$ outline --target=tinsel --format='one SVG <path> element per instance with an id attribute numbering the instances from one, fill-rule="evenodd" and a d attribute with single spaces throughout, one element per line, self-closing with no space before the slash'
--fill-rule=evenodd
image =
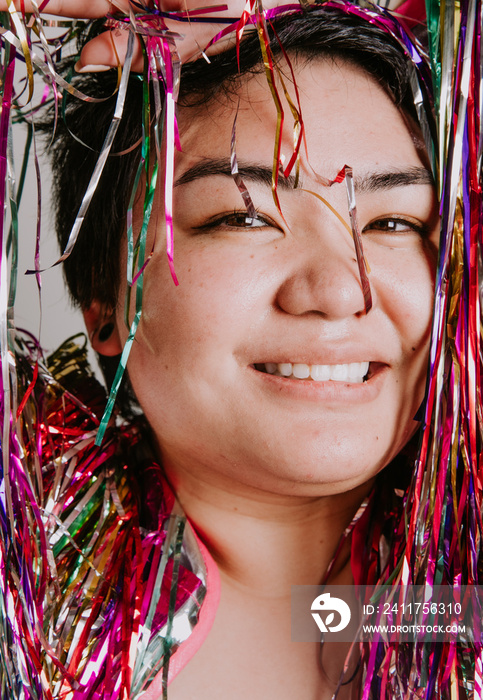
<path id="1" fill-rule="evenodd" d="M 174 149 L 179 147 L 175 107 L 181 67 L 174 35 L 156 4 L 134 3 L 130 17 L 111 16 L 110 23 L 127 25 L 131 37 L 126 64 L 120 73 L 116 112 L 62 260 L 69 254 L 110 148 L 122 111 L 134 32 L 143 38 L 146 54 L 144 82 L 152 86 L 153 106 L 146 97 L 142 154 L 136 186 L 145 172 L 144 216 L 140 233 L 132 231 L 132 212 L 128 214 L 128 280 L 135 308 L 128 339 L 103 419 L 104 397 L 88 373 L 81 351 L 72 344 L 46 363 L 33 340 L 16 338 L 12 308 L 16 271 L 18 193 L 11 156 L 10 129 L 14 110 L 35 123 L 32 103 L 34 70 L 42 75 L 46 87 L 42 101 L 50 94 L 58 106 L 63 91 L 90 101 L 56 71 L 56 52 L 78 31 L 76 22 L 55 43 L 47 39 L 38 10 L 29 19 L 9 2 L 9 12 L 2 15 L 1 50 L 0 178 L 7 184 L 1 195 L 2 210 L 10 214 L 0 222 L 0 323 L 2 468 L 0 494 L 0 694 L 4 699 L 71 698 L 135 698 L 147 687 L 157 671 L 163 670 L 165 693 L 169 658 L 181 641 L 172 631 L 177 615 L 186 615 L 192 628 L 206 588 L 203 565 L 168 486 L 162 503 L 151 503 L 141 524 L 137 495 L 163 478 L 153 458 L 139 455 L 141 426 L 111 423 L 115 397 L 142 312 L 143 272 L 150 259 L 146 236 L 158 171 L 149 140 L 154 133 L 156 158 L 165 163 L 164 195 L 168 262 L 176 284 L 171 205 Z M 459 585 L 481 583 L 482 479 L 480 464 L 482 420 L 481 389 L 482 200 L 481 195 L 481 35 L 483 18 L 481 0 L 427 2 L 429 65 L 420 44 L 387 12 L 334 0 L 328 4 L 377 24 L 398 41 L 412 63 L 414 100 L 440 195 L 442 228 L 429 373 L 419 449 L 410 486 L 405 494 L 392 493 L 386 484 L 368 503 L 349 534 L 358 553 L 352 560 L 357 583 Z M 483 697 L 483 640 L 468 638 L 467 643 L 390 643 L 377 636 L 361 647 L 363 663 L 360 697 L 366 700 L 405 698 L 447 699 Z M 266 74 L 277 109 L 272 190 L 276 203 L 279 173 L 298 172 L 298 156 L 303 144 L 303 114 L 289 96 L 268 44 L 270 19 L 279 12 L 298 12 L 298 4 L 267 11 L 255 0 L 248 2 L 242 17 L 223 20 L 228 25 L 212 42 L 235 30 L 239 43 L 249 22 L 257 27 Z M 279 145 L 286 101 L 294 126 L 294 148 L 288 164 L 281 163 Z M 233 176 L 250 212 L 250 197 L 237 169 L 234 123 L 231 148 Z M 132 478 L 132 467 L 145 463 L 146 484 Z M 25 73 L 19 88 L 14 82 L 14 67 L 23 61 Z M 358 254 L 363 285 L 365 271 L 362 250 Z M 207 19 L 201 14 L 190 21 Z"/>
<path id="2" fill-rule="evenodd" d="M 0 512 L 2 539 L 0 551 L 1 697 L 8 700 L 43 698 L 96 699 L 136 698 L 164 667 L 166 677 L 170 657 L 191 632 L 206 592 L 206 573 L 204 563 L 187 522 L 148 448 L 142 424 L 123 424 L 109 429 L 101 448 L 94 444 L 106 394 L 87 368 L 86 349 L 70 340 L 44 363 L 32 363 L 35 344 L 27 338 L 17 344 L 15 359 L 19 395 L 26 397 L 10 442 L 10 463 L 3 468 L 4 486 L 11 485 L 8 494 L 4 490 Z"/>
<path id="3" fill-rule="evenodd" d="M 481 52 L 482 2 L 466 0 L 461 3 L 428 4 L 429 42 L 438 129 L 438 148 L 435 171 L 441 205 L 441 239 L 430 355 L 430 369 L 424 410 L 421 442 L 411 484 L 404 498 L 403 513 L 392 518 L 392 548 L 379 581 L 393 584 L 461 587 L 482 583 L 482 469 L 480 460 L 482 428 L 481 379 L 481 256 L 482 234 L 481 157 L 482 56 Z M 366 649 L 366 663 L 363 698 L 457 698 L 482 697 L 483 640 L 469 633 L 466 640 L 455 643 L 438 643 L 390 644 L 376 638 Z M 377 542 L 367 542 L 367 552 L 375 570 Z M 473 613 L 476 619 L 481 619 L 483 602 L 475 597 Z M 371 580 L 367 570 L 360 572 L 362 580 Z"/>

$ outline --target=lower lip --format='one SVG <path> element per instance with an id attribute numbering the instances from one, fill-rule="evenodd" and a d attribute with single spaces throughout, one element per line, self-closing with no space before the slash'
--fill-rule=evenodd
<path id="1" fill-rule="evenodd" d="M 340 381 L 329 381 L 319 382 L 312 380 L 304 380 L 288 377 L 283 377 L 266 373 L 256 370 L 254 366 L 249 367 L 257 376 L 262 385 L 278 395 L 318 402 L 331 403 L 366 403 L 376 399 L 381 390 L 388 366 L 377 363 L 371 366 L 371 375 L 369 379 L 361 383 L 351 383 Z"/>

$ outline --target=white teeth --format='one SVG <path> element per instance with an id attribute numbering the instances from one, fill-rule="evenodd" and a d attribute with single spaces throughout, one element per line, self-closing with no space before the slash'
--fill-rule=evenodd
<path id="1" fill-rule="evenodd" d="M 348 365 L 334 365 L 332 373 L 332 380 L 337 381 L 348 381 L 349 373 L 349 369 Z"/>
<path id="2" fill-rule="evenodd" d="M 329 365 L 312 365 L 311 370 L 311 376 L 314 381 L 326 381 L 330 380 L 331 374 L 331 369 Z"/>
<path id="3" fill-rule="evenodd" d="M 369 363 L 362 362 L 364 363 L 354 363 L 349 366 L 349 382 L 360 382 L 364 379 L 359 378 L 362 376 L 362 378 L 367 374 L 369 367 Z"/>
<path id="4" fill-rule="evenodd" d="M 310 378 L 315 381 L 336 381 L 348 383 L 362 383 L 369 370 L 369 361 L 364 362 L 330 365 L 309 365 L 302 363 L 265 363 L 265 371 L 270 374 L 277 374 L 278 376 L 291 377 L 298 379 L 306 379 Z"/>
<path id="5" fill-rule="evenodd" d="M 293 364 L 293 370 L 292 372 L 294 377 L 298 379 L 307 379 L 310 375 L 310 369 L 308 365 L 304 364 L 296 363 L 298 364 Z"/>

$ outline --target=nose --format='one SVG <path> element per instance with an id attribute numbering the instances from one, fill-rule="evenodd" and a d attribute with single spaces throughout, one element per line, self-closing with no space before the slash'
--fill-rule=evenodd
<path id="1" fill-rule="evenodd" d="M 278 290 L 277 301 L 280 308 L 287 313 L 298 316 L 315 313 L 329 319 L 341 319 L 353 316 L 360 316 L 366 314 L 364 297 L 354 244 L 346 230 L 332 225 L 327 233 L 318 232 L 293 244 L 298 250 L 293 252 L 292 265 L 288 274 Z"/>

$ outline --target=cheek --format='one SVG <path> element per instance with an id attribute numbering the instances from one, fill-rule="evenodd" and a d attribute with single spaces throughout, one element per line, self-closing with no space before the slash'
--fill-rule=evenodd
<path id="1" fill-rule="evenodd" d="M 235 349 L 240 340 L 246 337 L 258 317 L 263 315 L 261 304 L 269 297 L 267 275 L 261 274 L 258 260 L 252 253 L 233 249 L 233 253 L 216 254 L 216 250 L 208 249 L 201 245 L 193 249 L 179 245 L 176 250 L 175 267 L 179 282 L 178 288 L 172 283 L 164 253 L 157 253 L 150 262 L 145 276 L 141 320 L 136 338 L 135 356 L 142 354 L 148 355 L 159 364 L 162 358 L 178 369 L 182 367 L 184 372 L 195 371 L 198 363 L 209 364 L 223 348 Z"/>
<path id="2" fill-rule="evenodd" d="M 432 256 L 422 251 L 418 254 L 397 250 L 394 257 L 398 263 L 394 265 L 386 265 L 378 277 L 381 286 L 379 300 L 384 309 L 385 317 L 390 321 L 397 343 L 401 350 L 400 363 L 396 366 L 394 391 L 397 401 L 394 412 L 400 426 L 403 430 L 402 437 L 395 441 L 398 451 L 402 447 L 416 429 L 418 424 L 414 419 L 424 397 L 428 365 L 433 306 L 435 266 Z"/>
<path id="3" fill-rule="evenodd" d="M 171 280 L 164 253 L 152 257 L 145 279 L 141 320 L 128 364 L 128 370 L 133 389 L 146 416 L 163 447 L 176 445 L 178 449 L 200 451 L 206 443 L 213 440 L 212 434 L 206 426 L 210 415 L 209 429 L 224 424 L 223 408 L 227 400 L 225 390 L 237 369 L 237 349 L 245 342 L 255 318 L 263 318 L 263 313 L 256 313 L 254 286 L 261 275 L 253 270 L 255 260 L 238 255 L 235 259 L 213 255 L 200 251 L 187 251 L 180 245 L 176 251 L 175 266 L 180 285 L 176 288 Z"/>
<path id="4" fill-rule="evenodd" d="M 378 297 L 378 302 L 391 322 L 398 335 L 403 349 L 411 356 L 417 351 L 427 347 L 430 335 L 432 315 L 435 278 L 435 262 L 432 254 L 421 246 L 420 250 L 389 250 L 383 255 L 370 257 L 370 261 L 373 266 L 373 276 L 376 281 L 375 286 Z"/>

